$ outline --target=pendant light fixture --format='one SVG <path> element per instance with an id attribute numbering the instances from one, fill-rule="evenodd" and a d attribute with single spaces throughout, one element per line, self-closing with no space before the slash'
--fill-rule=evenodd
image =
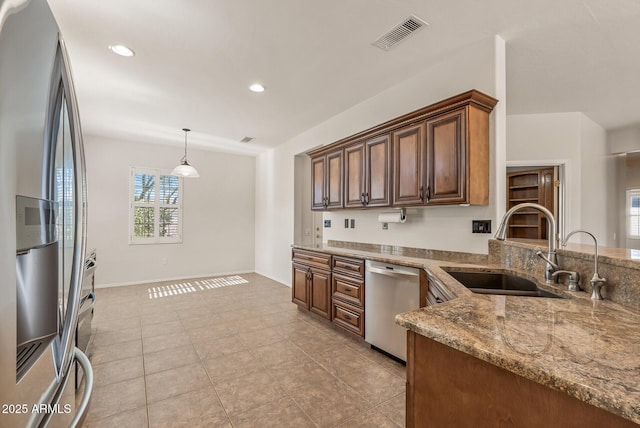
<path id="1" fill-rule="evenodd" d="M 187 134 L 191 130 L 183 127 L 183 131 L 185 132 L 185 152 L 184 156 L 181 160 L 180 164 L 174 168 L 171 174 L 177 176 L 193 178 L 198 178 L 200 176 L 196 169 L 188 163 L 187 158 Z"/>

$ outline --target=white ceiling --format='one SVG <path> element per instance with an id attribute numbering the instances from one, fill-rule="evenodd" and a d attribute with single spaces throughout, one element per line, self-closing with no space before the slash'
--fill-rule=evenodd
<path id="1" fill-rule="evenodd" d="M 507 42 L 507 114 L 581 111 L 608 130 L 640 122 L 640 3 L 636 0 L 259 0 L 112 0 L 108 1 L 48 0 L 69 48 L 85 134 L 179 145 L 183 143 L 182 127 L 191 127 L 189 142 L 200 147 L 251 154 L 282 143 L 296 135 L 432 65 L 460 47 L 499 33 Z M 386 53 L 370 43 L 413 13 L 430 24 Z M 131 58 L 118 57 L 106 48 L 119 42 L 133 48 L 137 56 Z M 247 87 L 258 80 L 268 89 L 262 94 L 251 93 Z M 239 143 L 244 136 L 256 137 L 252 143 Z"/>

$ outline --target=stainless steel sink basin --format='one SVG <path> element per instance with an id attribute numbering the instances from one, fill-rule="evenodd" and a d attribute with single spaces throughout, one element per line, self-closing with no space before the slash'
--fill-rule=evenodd
<path id="1" fill-rule="evenodd" d="M 560 298 L 560 296 L 538 288 L 536 283 L 527 279 L 506 273 L 496 272 L 470 272 L 450 271 L 447 273 L 474 293 L 537 297 Z"/>

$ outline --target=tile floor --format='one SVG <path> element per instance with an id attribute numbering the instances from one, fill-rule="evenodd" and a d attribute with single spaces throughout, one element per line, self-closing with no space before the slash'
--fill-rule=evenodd
<path id="1" fill-rule="evenodd" d="M 298 309 L 290 300 L 290 288 L 262 276 L 252 273 L 234 276 L 103 289 L 98 289 L 94 321 L 96 332 L 90 354 L 94 370 L 94 393 L 84 427 L 113 427 L 393 427 L 404 426 L 405 404 L 405 367 Z"/>

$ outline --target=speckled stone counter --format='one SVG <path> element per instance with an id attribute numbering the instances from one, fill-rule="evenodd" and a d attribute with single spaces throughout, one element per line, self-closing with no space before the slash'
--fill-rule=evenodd
<path id="1" fill-rule="evenodd" d="M 472 264 L 457 261 L 457 253 L 452 252 L 439 254 L 440 261 L 343 247 L 325 246 L 318 248 L 295 246 L 299 248 L 425 268 L 430 281 L 436 281 L 457 297 L 444 303 L 397 315 L 397 323 L 424 336 L 524 377 L 640 424 L 640 312 L 611 301 L 590 301 L 588 292 L 567 292 L 565 287 L 538 283 L 540 287 L 566 298 L 561 299 L 482 295 L 472 293 L 449 275 L 445 270 L 498 270 L 513 273 L 535 280 L 540 277 L 535 269 L 519 269 L 500 264 Z M 488 261 L 497 260 L 490 255 Z"/>

